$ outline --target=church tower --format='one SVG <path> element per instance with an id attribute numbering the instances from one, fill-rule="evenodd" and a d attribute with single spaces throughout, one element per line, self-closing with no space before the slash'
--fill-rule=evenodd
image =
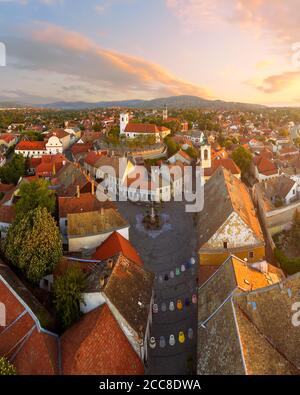
<path id="1" fill-rule="evenodd" d="M 166 104 L 163 111 L 163 121 L 166 121 L 168 118 L 168 109 Z"/>
<path id="2" fill-rule="evenodd" d="M 200 149 L 201 159 L 201 165 L 203 169 L 211 168 L 212 163 L 211 156 L 211 147 L 205 140 L 205 143 L 201 145 Z"/>
<path id="3" fill-rule="evenodd" d="M 129 122 L 129 114 L 127 113 L 121 113 L 120 116 L 120 135 L 125 135 L 125 131 L 127 126 Z"/>

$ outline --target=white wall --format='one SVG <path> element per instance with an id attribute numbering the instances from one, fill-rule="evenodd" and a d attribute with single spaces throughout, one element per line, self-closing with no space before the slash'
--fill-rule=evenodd
<path id="1" fill-rule="evenodd" d="M 80 252 L 84 250 L 93 250 L 95 249 L 103 243 L 113 232 L 111 231 L 112 232 L 105 233 L 89 236 L 82 236 L 68 237 L 69 252 Z M 129 225 L 128 227 L 117 230 L 116 231 L 121 234 L 124 238 L 129 239 Z"/>
<path id="2" fill-rule="evenodd" d="M 83 296 L 83 301 L 80 305 L 80 311 L 84 314 L 86 314 L 95 309 L 99 307 L 105 303 L 105 300 L 101 292 L 96 292 L 92 293 L 85 293 L 81 296 Z"/>

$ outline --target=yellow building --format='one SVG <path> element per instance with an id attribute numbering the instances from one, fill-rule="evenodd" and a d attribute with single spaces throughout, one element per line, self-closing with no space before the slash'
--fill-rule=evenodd
<path id="1" fill-rule="evenodd" d="M 220 167 L 205 185 L 204 194 L 204 208 L 199 217 L 199 260 L 201 266 L 219 266 L 232 254 L 245 261 L 252 263 L 265 259 L 265 244 L 263 234 L 255 210 L 252 200 L 246 186 L 238 178 L 234 176 L 227 170 L 222 167 Z"/>

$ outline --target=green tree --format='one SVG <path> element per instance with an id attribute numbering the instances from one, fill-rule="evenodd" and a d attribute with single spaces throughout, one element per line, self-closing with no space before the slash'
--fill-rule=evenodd
<path id="1" fill-rule="evenodd" d="M 101 124 L 97 123 L 94 125 L 94 131 L 97 132 L 101 132 L 102 128 Z"/>
<path id="2" fill-rule="evenodd" d="M 178 144 L 171 138 L 170 137 L 166 137 L 165 140 L 166 146 L 167 144 L 168 152 L 169 156 L 171 156 L 178 152 L 180 148 Z"/>
<path id="3" fill-rule="evenodd" d="M 15 375 L 17 374 L 16 369 L 5 357 L 0 357 L 0 376 L 4 376 Z"/>
<path id="4" fill-rule="evenodd" d="M 33 210 L 38 207 L 46 208 L 51 214 L 54 214 L 56 201 L 54 191 L 49 189 L 49 182 L 43 179 L 39 179 L 39 180 L 27 183 L 23 183 L 20 188 L 19 193 L 20 198 L 16 205 L 16 212 L 17 216 L 22 216 Z"/>
<path id="5" fill-rule="evenodd" d="M 11 161 L 9 161 L 6 165 L 1 168 L 0 169 L 0 179 L 2 183 L 9 184 L 14 184 L 16 185 L 20 178 L 20 177 L 24 176 L 25 172 L 25 160 L 23 156 L 21 155 L 14 155 Z"/>
<path id="6" fill-rule="evenodd" d="M 26 131 L 22 132 L 22 136 L 23 135 L 28 137 L 30 141 L 43 141 L 44 139 L 44 137 L 41 133 L 33 131 L 28 130 L 30 131 Z"/>
<path id="7" fill-rule="evenodd" d="M 38 207 L 15 221 L 9 229 L 4 244 L 4 253 L 6 257 L 10 262 L 21 270 L 30 282 L 37 283 L 45 276 L 53 272 L 56 265 L 60 260 L 62 255 L 62 242 L 59 230 L 55 221 L 46 208 Z"/>
<path id="8" fill-rule="evenodd" d="M 200 156 L 199 151 L 194 147 L 190 147 L 185 151 L 191 158 L 196 159 Z"/>
<path id="9" fill-rule="evenodd" d="M 249 171 L 251 162 L 252 160 L 252 154 L 246 149 L 242 146 L 240 146 L 233 152 L 232 157 L 232 158 L 237 165 L 241 170 L 243 174 L 247 173 Z"/>
<path id="10" fill-rule="evenodd" d="M 63 327 L 65 329 L 69 328 L 74 322 L 78 320 L 81 314 L 80 311 L 80 304 L 83 300 L 82 296 L 82 292 L 84 291 L 86 283 L 86 279 L 84 275 L 79 266 L 71 266 L 66 272 L 66 273 L 57 279 L 54 284 L 54 304 L 60 320 Z"/>

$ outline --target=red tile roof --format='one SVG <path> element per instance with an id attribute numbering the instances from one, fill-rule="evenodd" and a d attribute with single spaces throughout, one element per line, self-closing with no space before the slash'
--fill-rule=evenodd
<path id="1" fill-rule="evenodd" d="M 53 136 L 57 136 L 59 139 L 69 136 L 69 134 L 62 129 L 53 129 L 47 134 L 46 138 L 47 136 L 48 139 Z"/>
<path id="2" fill-rule="evenodd" d="M 253 158 L 253 161 L 258 170 L 259 173 L 267 176 L 272 175 L 274 175 L 278 173 L 278 169 L 276 168 L 275 164 L 265 157 L 263 156 L 257 156 Z"/>
<path id="3" fill-rule="evenodd" d="M 212 176 L 218 168 L 222 166 L 223 167 L 228 170 L 234 175 L 240 175 L 241 173 L 240 169 L 238 167 L 235 163 L 231 158 L 226 158 L 228 159 L 217 159 L 212 162 L 212 164 L 211 168 L 205 169 L 204 172 L 205 176 L 208 177 Z"/>
<path id="4" fill-rule="evenodd" d="M 264 148 L 260 153 L 260 156 L 262 156 L 270 160 L 273 158 L 273 153 L 268 149 Z"/>
<path id="5" fill-rule="evenodd" d="M 50 177 L 53 175 L 54 169 L 56 173 L 57 172 L 62 168 L 64 162 L 68 161 L 67 160 L 65 156 L 61 154 L 56 154 L 58 155 L 44 155 L 42 156 L 40 164 L 37 165 L 35 170 L 37 175 L 41 177 Z"/>
<path id="6" fill-rule="evenodd" d="M 8 358 L 15 366 L 19 375 L 32 374 L 40 375 L 42 374 L 51 375 L 59 373 L 58 362 L 58 337 L 42 330 L 36 317 L 22 297 L 18 295 L 18 289 L 25 293 L 28 291 L 10 271 L 6 266 L 0 263 L 1 268 L 0 285 L 0 300 L 5 304 L 6 314 L 6 319 L 5 326 L 0 328 L 0 355 Z M 9 283 L 14 285 L 13 292 Z M 3 277 L 6 272 L 7 276 Z"/>
<path id="7" fill-rule="evenodd" d="M 101 152 L 92 151 L 90 153 L 89 151 L 84 161 L 86 163 L 91 166 L 94 166 L 100 158 L 104 155 L 106 155 L 106 151 L 105 153 L 100 151 Z"/>
<path id="8" fill-rule="evenodd" d="M 139 255 L 135 249 L 128 240 L 127 240 L 121 235 L 118 232 L 114 232 L 103 244 L 99 246 L 93 256 L 93 259 L 98 260 L 106 260 L 118 254 L 118 253 L 122 253 L 128 259 L 139 265 L 144 265 Z"/>
<path id="9" fill-rule="evenodd" d="M 184 158 L 186 160 L 191 162 L 192 160 L 192 159 L 185 151 L 181 150 L 176 154 L 178 154 Z"/>
<path id="10" fill-rule="evenodd" d="M 115 204 L 109 201 L 105 202 L 100 202 L 94 194 L 90 193 L 82 193 L 79 198 L 77 197 L 59 197 L 58 201 L 59 209 L 59 218 L 66 218 L 68 214 L 72 214 L 84 212 L 96 211 L 102 208 L 115 208 Z"/>
<path id="11" fill-rule="evenodd" d="M 299 149 L 295 147 L 285 147 L 280 150 L 280 154 L 281 156 L 288 155 L 298 155 L 299 153 Z"/>
<path id="12" fill-rule="evenodd" d="M 11 184 L 6 184 L 0 183 L 0 192 L 1 192 L 5 193 L 10 191 L 15 188 L 15 185 Z"/>
<path id="13" fill-rule="evenodd" d="M 10 224 L 15 220 L 16 216 L 15 207 L 13 206 L 6 206 L 2 205 L 1 207 L 0 205 L 0 222 L 3 223 Z"/>
<path id="14" fill-rule="evenodd" d="M 150 134 L 158 134 L 160 131 L 158 127 L 156 125 L 152 124 L 141 124 L 129 123 L 126 127 L 125 132 L 128 133 L 141 133 Z"/>
<path id="15" fill-rule="evenodd" d="M 41 163 L 42 159 L 40 158 L 29 158 L 27 161 L 27 168 L 32 169 L 34 169 Z"/>
<path id="16" fill-rule="evenodd" d="M 0 140 L 3 140 L 8 144 L 16 139 L 16 136 L 6 133 L 7 134 L 1 134 L 0 136 Z"/>
<path id="17" fill-rule="evenodd" d="M 62 336 L 61 341 L 63 373 L 67 375 L 74 375 L 78 374 L 87 375 L 144 375 L 144 366 L 125 336 L 107 305 L 106 304 L 101 307 L 94 310 L 86 315 Z"/>
<path id="18" fill-rule="evenodd" d="M 87 143 L 85 144 L 76 144 L 72 146 L 71 151 L 73 155 L 75 155 L 81 153 L 86 153 L 90 150 L 92 149 L 92 143 Z"/>
<path id="19" fill-rule="evenodd" d="M 22 142 L 18 143 L 15 149 L 15 150 L 26 151 L 31 151 L 29 150 L 36 151 L 41 151 L 46 150 L 46 143 L 43 141 L 20 141 Z"/>

